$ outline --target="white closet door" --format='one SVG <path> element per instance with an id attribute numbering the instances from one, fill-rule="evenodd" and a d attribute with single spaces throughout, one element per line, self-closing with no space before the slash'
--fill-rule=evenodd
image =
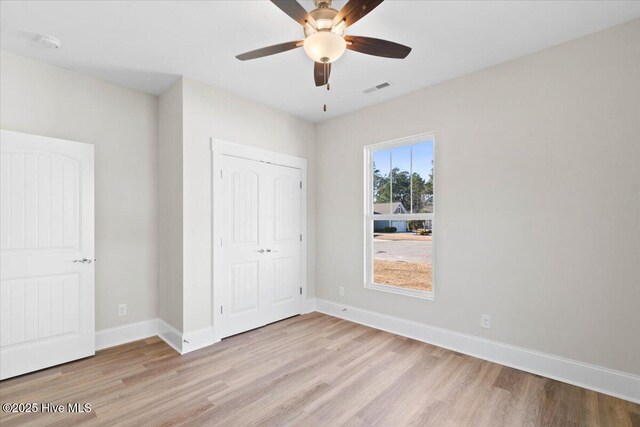
<path id="1" fill-rule="evenodd" d="M 265 260 L 260 251 L 264 244 L 263 231 L 259 225 L 262 212 L 260 198 L 261 174 L 263 167 L 262 163 L 223 156 L 223 186 L 224 192 L 222 252 L 223 256 L 223 302 L 221 306 L 224 324 L 222 337 L 231 335 L 260 326 L 264 320 L 261 311 L 260 301 L 264 299 L 267 286 L 265 274 Z"/>
<path id="2" fill-rule="evenodd" d="M 94 354 L 94 206 L 93 149 L 92 145 L 6 131 L 1 131 L 0 175 L 0 378 L 4 379 Z"/>
<path id="3" fill-rule="evenodd" d="M 267 300 L 270 304 L 269 311 L 269 321 L 275 321 L 301 313 L 301 254 L 302 250 L 301 235 L 301 170 L 292 168 L 266 164 L 265 169 L 263 191 L 267 193 L 265 197 L 265 213 L 262 224 L 265 234 L 266 257 L 268 261 L 268 273 L 272 287 L 271 292 Z"/>
<path id="4" fill-rule="evenodd" d="M 255 161 L 226 156 L 222 156 L 222 175 L 224 191 L 222 261 L 223 270 L 222 299 L 222 337 L 232 335 L 301 313 L 300 277 L 301 247 L 300 239 L 301 211 L 300 170 L 272 165 Z"/>

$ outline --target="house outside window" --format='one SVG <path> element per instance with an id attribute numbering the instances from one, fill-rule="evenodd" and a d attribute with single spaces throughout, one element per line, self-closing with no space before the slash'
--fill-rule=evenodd
<path id="1" fill-rule="evenodd" d="M 366 179 L 365 216 L 365 287 L 405 295 L 429 299 L 434 297 L 433 251 L 435 138 L 431 133 L 400 140 L 367 146 L 365 150 Z"/>

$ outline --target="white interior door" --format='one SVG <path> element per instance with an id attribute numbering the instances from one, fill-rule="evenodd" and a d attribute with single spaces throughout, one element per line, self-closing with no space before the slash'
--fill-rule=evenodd
<path id="1" fill-rule="evenodd" d="M 94 162 L 92 145 L 12 132 L 2 130 L 1 134 L 0 177 L 0 379 L 7 378 L 94 354 L 94 193 Z"/>
<path id="2" fill-rule="evenodd" d="M 228 156 L 222 156 L 222 183 L 224 193 L 222 246 L 222 272 L 221 337 L 229 336 L 301 313 L 301 257 L 302 245 L 300 240 L 301 226 L 301 170 Z"/>

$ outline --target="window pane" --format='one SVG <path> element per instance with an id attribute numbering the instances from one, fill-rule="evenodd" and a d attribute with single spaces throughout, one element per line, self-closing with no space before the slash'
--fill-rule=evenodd
<path id="1" fill-rule="evenodd" d="M 413 145 L 412 150 L 412 213 L 433 213 L 433 141 Z"/>
<path id="2" fill-rule="evenodd" d="M 418 221 L 374 221 L 374 230 L 383 230 L 387 227 L 395 227 L 398 232 L 387 232 L 373 231 L 373 283 L 378 284 L 389 285 L 403 288 L 427 291 L 432 291 L 432 243 L 430 221 L 422 220 Z M 405 231 L 410 229 L 414 231 Z"/>
<path id="3" fill-rule="evenodd" d="M 401 214 L 410 212 L 411 206 L 410 170 L 411 168 L 411 146 L 405 146 L 392 149 L 391 153 L 392 163 L 392 204 L 390 213 Z"/>
<path id="4" fill-rule="evenodd" d="M 390 209 L 390 181 L 391 159 L 391 150 L 373 152 L 373 214 L 388 214 Z"/>

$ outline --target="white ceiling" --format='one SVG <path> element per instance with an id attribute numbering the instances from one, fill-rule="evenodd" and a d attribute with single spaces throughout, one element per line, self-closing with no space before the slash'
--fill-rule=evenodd
<path id="1" fill-rule="evenodd" d="M 386 39 L 411 46 L 413 50 L 406 60 L 383 59 L 349 51 L 333 66 L 330 92 L 314 86 L 311 61 L 301 49 L 247 62 L 235 60 L 236 54 L 273 44 L 302 38 L 301 27 L 268 1 L 2 1 L 0 5 L 2 49 L 154 94 L 160 94 L 181 75 L 203 81 L 310 121 L 317 122 L 539 50 L 593 32 L 640 17 L 640 1 L 415 1 L 387 0 L 359 22 L 348 29 L 346 33 Z M 62 41 L 62 49 L 49 50 L 33 41 L 37 34 L 53 35 Z M 362 90 L 389 80 L 391 87 L 369 94 Z M 307 10 L 314 8 L 312 1 L 302 1 Z M 333 7 L 340 8 L 346 2 L 337 0 Z M 329 106 L 326 114 L 321 110 L 324 103 Z"/>

